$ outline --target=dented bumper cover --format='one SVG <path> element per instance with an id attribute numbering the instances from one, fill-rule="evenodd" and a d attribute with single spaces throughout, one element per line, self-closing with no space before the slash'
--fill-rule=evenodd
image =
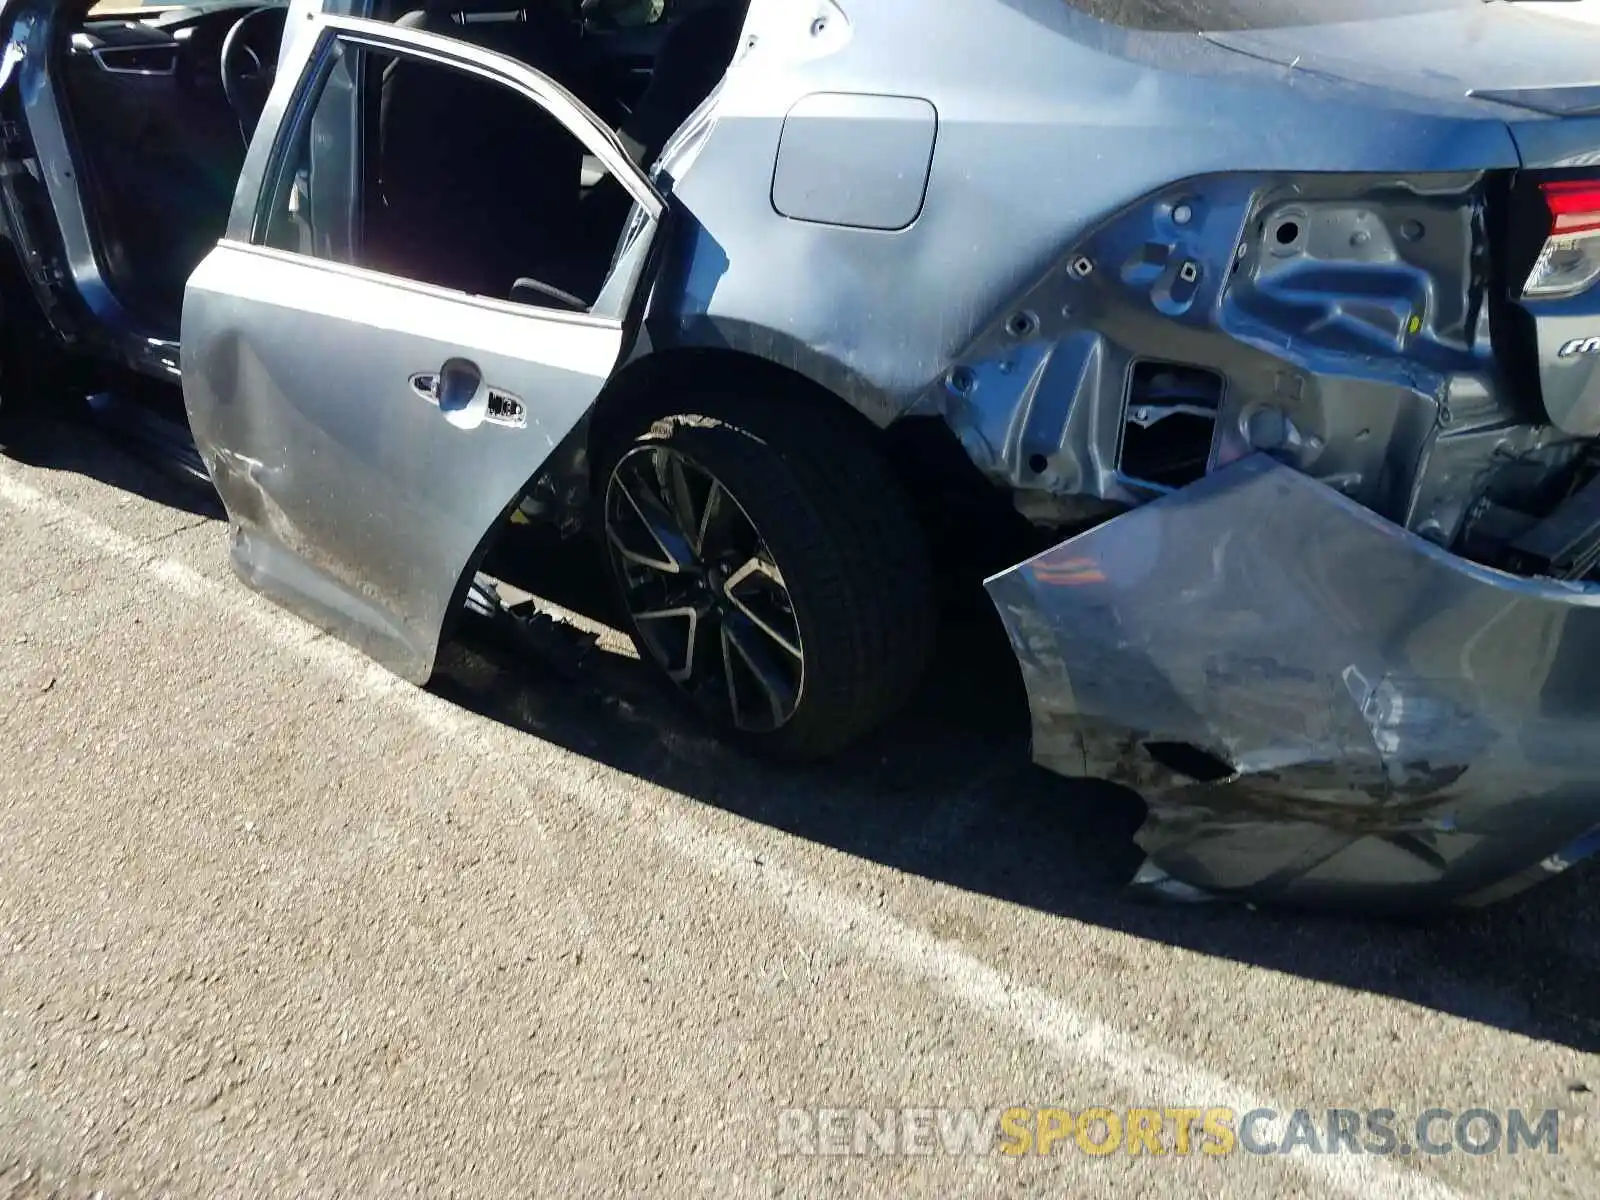
<path id="1" fill-rule="evenodd" d="M 1023 670 L 1033 717 L 1035 759 L 1062 775 L 1105 778 L 1136 788 L 1150 807 L 1138 840 L 1150 859 L 1144 877 L 1164 875 L 1202 890 L 1281 902 L 1398 909 L 1493 902 L 1600 849 L 1600 589 L 1504 575 L 1465 561 L 1393 525 L 1317 481 L 1259 454 L 1080 535 L 987 581 Z"/>

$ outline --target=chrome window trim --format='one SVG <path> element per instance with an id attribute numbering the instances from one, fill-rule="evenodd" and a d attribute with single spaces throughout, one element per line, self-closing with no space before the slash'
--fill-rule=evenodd
<path id="1" fill-rule="evenodd" d="M 244 253 L 343 277 L 361 280 L 430 297 L 460 302 L 464 301 L 511 315 L 537 315 L 570 324 L 613 330 L 622 329 L 622 316 L 592 311 L 587 313 L 529 305 L 496 297 L 459 291 L 375 269 L 319 258 L 298 252 L 225 237 L 218 245 L 233 252 Z"/>

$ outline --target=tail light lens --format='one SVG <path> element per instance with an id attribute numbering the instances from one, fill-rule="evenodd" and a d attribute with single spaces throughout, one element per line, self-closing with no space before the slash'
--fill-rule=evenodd
<path id="1" fill-rule="evenodd" d="M 1537 260 L 1523 288 L 1523 297 L 1531 299 L 1553 299 L 1569 297 L 1583 292 L 1600 279 L 1600 182 L 1579 181 L 1541 183 L 1540 188 L 1549 211 L 1551 228 Z"/>

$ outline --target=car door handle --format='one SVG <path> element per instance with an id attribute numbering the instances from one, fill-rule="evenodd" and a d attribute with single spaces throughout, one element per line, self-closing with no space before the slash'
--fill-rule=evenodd
<path id="1" fill-rule="evenodd" d="M 417 396 L 438 408 L 450 423 L 462 429 L 472 429 L 485 422 L 512 428 L 524 428 L 527 423 L 527 409 L 522 399 L 506 390 L 488 385 L 476 364 L 463 358 L 452 358 L 437 371 L 414 374 L 409 378 L 410 387 Z"/>
<path id="2" fill-rule="evenodd" d="M 415 374 L 410 379 L 410 385 L 417 395 L 438 407 L 446 415 L 467 410 L 483 387 L 482 373 L 476 364 L 465 358 L 452 358 L 443 364 L 438 371 Z"/>
<path id="3" fill-rule="evenodd" d="M 441 366 L 436 385 L 436 399 L 442 412 L 449 414 L 468 410 L 484 388 L 483 374 L 476 364 L 466 358 L 452 358 Z"/>
<path id="4" fill-rule="evenodd" d="M 436 407 L 447 420 L 461 428 L 471 428 L 481 423 L 486 417 L 487 401 L 482 373 L 472 360 L 457 357 L 447 360 L 437 371 L 415 374 L 410 377 L 410 386 L 417 395 Z"/>

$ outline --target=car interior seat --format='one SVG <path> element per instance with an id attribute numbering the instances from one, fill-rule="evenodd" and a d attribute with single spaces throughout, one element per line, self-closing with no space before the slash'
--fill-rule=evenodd
<path id="1" fill-rule="evenodd" d="M 686 119 L 704 102 L 720 81 L 737 51 L 748 7 L 748 0 L 714 0 L 681 16 L 669 30 L 657 54 L 649 84 L 619 132 L 641 165 L 649 166 Z"/>

